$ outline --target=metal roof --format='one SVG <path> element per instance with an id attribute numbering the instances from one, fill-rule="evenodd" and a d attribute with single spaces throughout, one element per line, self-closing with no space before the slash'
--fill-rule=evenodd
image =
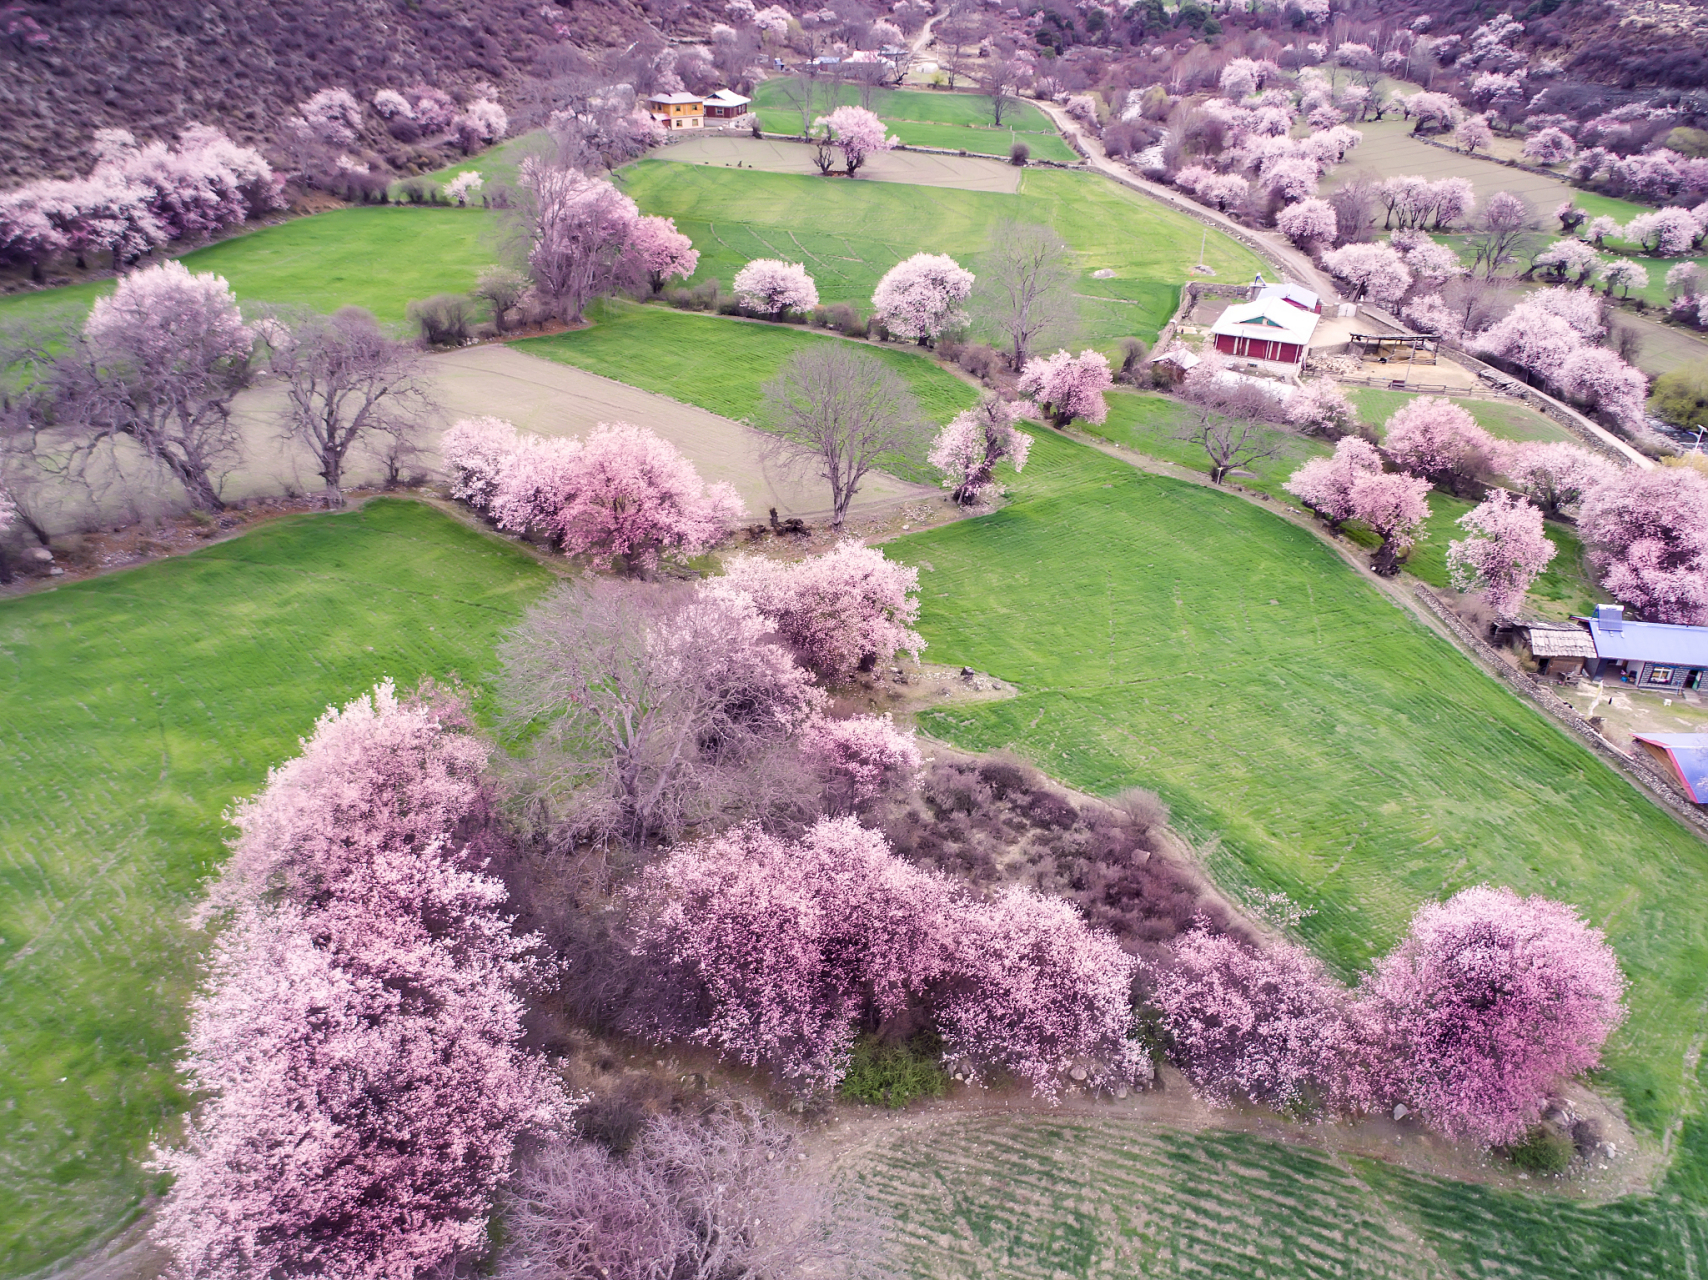
<path id="1" fill-rule="evenodd" d="M 1593 639 L 1587 631 L 1574 624 L 1540 624 L 1525 624 L 1523 629 L 1527 631 L 1532 654 L 1538 658 L 1570 657 L 1595 658 L 1597 654 Z"/>
<path id="2" fill-rule="evenodd" d="M 1623 619 L 1617 606 L 1602 606 L 1596 610 L 1596 616 L 1586 619 L 1598 656 L 1604 659 L 1639 661 L 1686 667 L 1708 668 L 1708 627 L 1639 622 Z"/>
<path id="3" fill-rule="evenodd" d="M 1671 763 L 1677 777 L 1694 803 L 1700 804 L 1708 802 L 1708 734 L 1639 734 L 1634 736 L 1637 741 L 1653 745 L 1663 750 Z"/>
<path id="4" fill-rule="evenodd" d="M 1224 311 L 1210 331 L 1215 335 L 1227 335 L 1308 344 L 1317 326 L 1319 316 L 1277 299 L 1263 299 L 1256 302 L 1233 304 Z"/>
<path id="5" fill-rule="evenodd" d="M 747 104 L 752 100 L 727 88 L 720 88 L 708 96 L 705 100 L 706 102 L 722 106 Z"/>
<path id="6" fill-rule="evenodd" d="M 703 99 L 696 95 L 682 92 L 669 94 L 655 93 L 649 96 L 648 101 L 652 103 L 673 104 L 701 104 Z"/>
<path id="7" fill-rule="evenodd" d="M 1297 284 L 1283 282 L 1278 284 L 1264 284 L 1259 287 L 1256 300 L 1261 301 L 1273 298 L 1278 298 L 1304 309 L 1314 311 L 1321 307 L 1322 301 L 1318 294 Z"/>

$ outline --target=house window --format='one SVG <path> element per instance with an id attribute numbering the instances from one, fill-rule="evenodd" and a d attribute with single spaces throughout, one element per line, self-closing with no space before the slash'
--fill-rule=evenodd
<path id="1" fill-rule="evenodd" d="M 1652 667 L 1649 676 L 1650 680 L 1655 683 L 1666 684 L 1672 684 L 1674 675 L 1674 669 L 1670 667 L 1658 667 Z"/>

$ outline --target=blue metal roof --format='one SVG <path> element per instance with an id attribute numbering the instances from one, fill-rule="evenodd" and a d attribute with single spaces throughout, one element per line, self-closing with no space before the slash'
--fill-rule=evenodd
<path id="1" fill-rule="evenodd" d="M 1678 777 L 1693 802 L 1700 804 L 1708 802 L 1708 734 L 1640 734 L 1635 736 L 1637 740 L 1662 748 L 1668 756 Z"/>
<path id="2" fill-rule="evenodd" d="M 1607 606 L 1596 610 L 1596 615 L 1586 619 L 1598 656 L 1603 659 L 1639 661 L 1686 667 L 1708 668 L 1708 628 L 1674 624 L 1646 623 L 1622 619 Z"/>

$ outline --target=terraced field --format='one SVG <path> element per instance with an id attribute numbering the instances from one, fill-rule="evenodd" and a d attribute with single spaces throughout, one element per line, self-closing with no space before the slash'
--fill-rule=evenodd
<path id="1" fill-rule="evenodd" d="M 850 301 L 866 309 L 877 281 L 895 262 L 916 252 L 942 252 L 970 264 L 988 248 L 993 231 L 1005 221 L 1050 224 L 1078 254 L 1080 320 L 1083 338 L 1106 346 L 1125 334 L 1152 340 L 1173 312 L 1188 267 L 1196 258 L 1201 227 L 1186 217 L 1095 175 L 1053 170 L 1027 171 L 1018 195 L 883 183 L 827 183 L 814 177 L 705 167 L 646 159 L 625 170 L 627 191 L 646 213 L 671 216 L 702 253 L 694 283 L 716 278 L 728 290 L 739 267 L 754 257 L 777 257 L 806 264 L 823 302 Z M 1211 237 L 1206 259 L 1222 279 L 1248 279 L 1263 266 L 1254 255 L 1226 237 Z M 1098 269 L 1113 271 L 1111 278 L 1093 278 Z"/>
<path id="2" fill-rule="evenodd" d="M 1051 1119 L 998 1115 L 927 1119 L 902 1128 L 846 1169 L 856 1184 L 894 1217 L 901 1261 L 920 1280 L 1175 1277 L 1280 1280 L 1461 1280 L 1465 1277 L 1638 1279 L 1696 1276 L 1708 1251 L 1708 1227 L 1693 1172 L 1701 1168 L 1701 1128 L 1691 1125 L 1681 1169 L 1655 1197 L 1628 1197 L 1603 1205 L 1418 1176 L 1371 1158 L 1341 1156 L 1234 1132 L 1193 1133 L 1119 1120 Z"/>
<path id="3" fill-rule="evenodd" d="M 1081 159 L 1065 142 L 1049 118 L 1035 105 L 1025 102 L 1011 103 L 1000 126 L 995 125 L 989 99 L 976 94 L 880 89 L 870 95 L 870 107 L 903 144 L 951 149 L 1006 157 L 1013 141 L 1025 142 L 1034 158 L 1073 164 Z M 761 82 L 754 90 L 754 108 L 764 131 L 800 135 L 803 127 L 802 111 L 789 100 L 795 83 L 784 78 Z M 827 114 L 838 105 L 860 105 L 860 92 L 852 86 L 817 85 L 810 117 Z"/>
<path id="4" fill-rule="evenodd" d="M 199 940 L 178 921 L 224 853 L 222 811 L 234 797 L 254 790 L 330 702 L 342 702 L 389 674 L 405 686 L 425 675 L 484 678 L 497 637 L 549 577 L 521 553 L 414 502 L 378 500 L 347 514 L 283 519 L 183 558 L 0 602 L 0 774 L 10 781 L 0 788 L 0 1275 L 32 1273 L 123 1220 L 154 1182 L 139 1168 L 151 1135 L 172 1130 L 187 1102 L 173 1070 Z"/>

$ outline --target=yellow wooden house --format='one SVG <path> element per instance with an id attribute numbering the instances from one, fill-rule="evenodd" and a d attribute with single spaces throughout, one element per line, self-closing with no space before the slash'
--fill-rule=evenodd
<path id="1" fill-rule="evenodd" d="M 704 123 L 704 103 L 702 97 L 684 92 L 664 94 L 659 92 L 648 97 L 647 104 L 649 114 L 665 129 L 701 129 Z"/>

